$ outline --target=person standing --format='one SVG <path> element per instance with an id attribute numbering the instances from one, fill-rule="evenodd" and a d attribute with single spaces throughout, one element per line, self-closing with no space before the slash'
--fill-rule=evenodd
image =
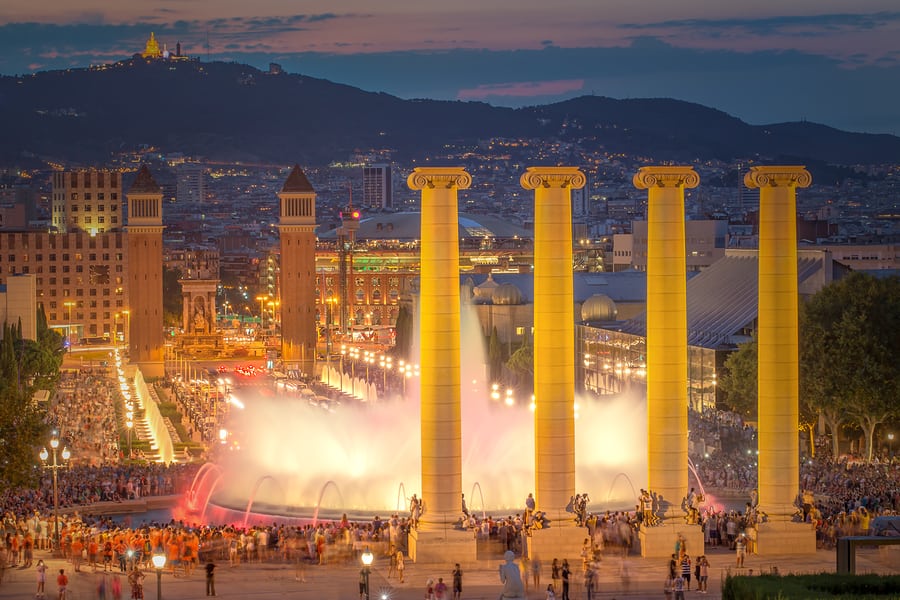
<path id="1" fill-rule="evenodd" d="M 37 588 L 36 597 L 41 599 L 45 597 L 45 585 L 47 568 L 42 559 L 39 559 L 36 566 L 37 576 Z"/>
<path id="2" fill-rule="evenodd" d="M 542 567 L 542 564 L 539 558 L 536 555 L 531 562 L 531 568 L 533 580 L 534 588 L 536 590 L 540 590 L 540 583 Z"/>
<path id="3" fill-rule="evenodd" d="M 396 553 L 396 567 L 400 584 L 404 582 L 404 571 L 405 567 L 404 558 L 403 552 L 398 550 Z"/>
<path id="4" fill-rule="evenodd" d="M 685 591 L 685 583 L 683 578 L 679 573 L 675 578 L 673 584 L 674 596 L 674 600 L 685 600 L 684 589 Z"/>
<path id="5" fill-rule="evenodd" d="M 562 588 L 562 595 L 561 600 L 569 600 L 570 569 L 567 559 L 563 559 L 561 570 Z"/>
<path id="6" fill-rule="evenodd" d="M 461 596 L 462 588 L 462 572 L 459 563 L 456 563 L 454 569 L 452 573 L 452 600 L 460 600 Z"/>
<path id="7" fill-rule="evenodd" d="M 554 591 L 555 592 L 559 591 L 561 587 L 560 585 L 561 577 L 560 565 L 559 564 L 558 559 L 554 558 L 551 564 L 551 579 Z"/>
<path id="8" fill-rule="evenodd" d="M 681 565 L 681 575 L 685 582 L 687 592 L 691 590 L 691 559 L 688 554 L 684 554 L 681 560 L 680 567 Z"/>
<path id="9" fill-rule="evenodd" d="M 64 569 L 59 569 L 59 573 L 57 577 L 58 593 L 58 600 L 66 600 L 66 591 L 68 583 L 68 578 L 65 573 Z"/>
<path id="10" fill-rule="evenodd" d="M 211 561 L 206 564 L 205 568 L 206 576 L 206 596 L 216 596 L 215 588 L 214 573 L 216 565 Z"/>
<path id="11" fill-rule="evenodd" d="M 701 593 L 708 593 L 708 578 L 709 562 L 705 555 L 702 555 L 698 560 L 698 585 Z"/>
<path id="12" fill-rule="evenodd" d="M 735 538 L 737 539 L 735 540 L 736 560 L 736 566 L 739 568 L 743 568 L 744 564 L 745 552 L 745 543 L 743 534 Z"/>
<path id="13" fill-rule="evenodd" d="M 447 589 L 446 585 L 443 581 L 443 577 L 439 577 L 438 582 L 435 586 L 434 590 L 434 594 L 435 600 L 444 600 Z"/>

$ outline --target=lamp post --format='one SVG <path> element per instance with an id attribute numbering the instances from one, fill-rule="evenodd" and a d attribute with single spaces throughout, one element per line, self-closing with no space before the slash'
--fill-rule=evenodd
<path id="1" fill-rule="evenodd" d="M 130 310 L 126 309 L 121 311 L 125 318 L 123 329 L 123 343 L 127 351 L 129 348 L 128 344 L 129 342 L 130 318 Z"/>
<path id="2" fill-rule="evenodd" d="M 369 576 L 371 568 L 371 565 L 374 559 L 373 553 L 372 553 L 367 546 L 361 556 L 361 560 L 363 567 L 361 573 L 364 595 L 365 593 L 365 600 L 369 600 L 370 597 L 369 592 Z"/>
<path id="3" fill-rule="evenodd" d="M 44 468 L 52 471 L 53 498 L 54 506 L 54 552 L 59 553 L 59 533 L 58 510 L 59 506 L 58 491 L 58 470 L 66 467 L 71 454 L 68 448 L 64 447 L 61 453 L 62 463 L 57 462 L 59 457 L 58 452 L 60 441 L 58 437 L 58 433 L 54 430 L 50 443 L 52 451 L 52 463 L 46 464 L 51 454 L 45 447 L 41 450 L 40 455 Z"/>
<path id="4" fill-rule="evenodd" d="M 889 442 L 889 455 L 892 460 L 893 458 L 893 451 L 892 446 L 894 438 L 894 434 L 892 433 L 888 433 L 887 438 Z"/>
<path id="5" fill-rule="evenodd" d="M 134 424 L 133 418 L 134 416 L 134 412 L 129 410 L 126 414 L 127 441 L 128 443 L 128 458 L 130 461 L 132 454 L 132 431 Z"/>
<path id="6" fill-rule="evenodd" d="M 166 557 L 164 553 L 158 552 L 159 553 L 154 553 L 151 560 L 153 565 L 156 570 L 157 578 L 157 600 L 162 600 L 161 587 L 161 581 L 163 568 L 165 567 L 166 561 Z"/>
<path id="7" fill-rule="evenodd" d="M 268 300 L 268 296 L 261 295 L 256 297 L 256 299 L 260 304 L 260 320 L 259 329 L 261 333 L 264 328 L 264 318 L 265 312 L 264 303 Z"/>

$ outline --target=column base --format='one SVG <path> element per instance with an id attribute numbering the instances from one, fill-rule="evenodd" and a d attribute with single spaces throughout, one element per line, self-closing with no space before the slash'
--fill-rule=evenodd
<path id="1" fill-rule="evenodd" d="M 757 554 L 765 556 L 815 554 L 816 550 L 816 539 L 815 530 L 812 524 L 792 521 L 776 521 L 759 523 L 758 527 L 756 548 Z"/>
<path id="2" fill-rule="evenodd" d="M 570 565 L 580 564 L 582 547 L 585 539 L 589 537 L 587 529 L 573 525 L 557 526 L 552 525 L 543 529 L 533 530 L 527 539 L 527 553 L 530 558 L 540 558 L 545 564 L 549 564 L 552 559 L 556 558 L 560 560 L 567 559 Z"/>
<path id="3" fill-rule="evenodd" d="M 129 364 L 137 367 L 141 372 L 145 380 L 152 378 L 165 378 L 165 366 L 163 361 L 151 361 L 139 362 L 131 361 Z"/>
<path id="4" fill-rule="evenodd" d="M 429 564 L 452 565 L 459 562 L 464 568 L 476 564 L 476 541 L 474 533 L 470 531 L 455 529 L 438 530 L 426 528 L 410 531 L 408 538 L 408 552 L 411 560 L 417 564 Z"/>
<path id="5" fill-rule="evenodd" d="M 676 552 L 675 547 L 679 534 L 684 538 L 686 545 L 686 552 L 693 558 L 705 553 L 704 538 L 702 530 L 699 525 L 691 525 L 683 523 L 664 521 L 661 525 L 650 527 L 641 526 L 638 536 L 640 541 L 641 556 L 645 558 L 670 558 L 672 554 Z"/>

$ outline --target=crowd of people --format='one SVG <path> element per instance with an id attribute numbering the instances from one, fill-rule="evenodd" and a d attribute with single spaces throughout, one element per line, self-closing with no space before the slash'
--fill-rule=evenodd
<path id="1" fill-rule="evenodd" d="M 408 514 L 362 522 L 338 521 L 297 525 L 277 524 L 246 526 L 197 524 L 173 520 L 166 523 L 143 523 L 135 528 L 90 514 L 92 504 L 185 493 L 200 465 L 126 462 L 119 446 L 122 399 L 118 387 L 106 371 L 83 371 L 63 373 L 56 398 L 48 409 L 47 422 L 72 452 L 71 467 L 58 470 L 59 547 L 76 572 L 86 569 L 127 575 L 132 586 L 138 585 L 152 553 L 165 553 L 170 572 L 190 577 L 198 565 L 216 561 L 236 567 L 245 562 L 282 562 L 296 565 L 298 581 L 304 578 L 304 564 L 357 563 L 364 548 L 386 556 L 393 566 L 402 565 L 409 534 L 424 513 L 424 503 L 414 496 Z M 689 412 L 690 456 L 695 477 L 685 495 L 685 520 L 701 525 L 706 548 L 727 547 L 736 553 L 739 567 L 745 554 L 755 552 L 758 523 L 767 517 L 757 507 L 757 436 L 755 428 L 733 413 L 711 411 L 703 413 Z M 892 461 L 867 464 L 848 458 L 805 458 L 801 464 L 796 519 L 814 524 L 820 545 L 831 548 L 838 536 L 869 532 L 873 517 L 900 511 L 900 466 Z M 0 557 L 9 565 L 32 566 L 35 550 L 50 550 L 54 520 L 53 473 L 42 470 L 37 487 L 4 489 L 0 494 L 3 533 Z M 595 576 L 593 565 L 604 552 L 626 557 L 631 554 L 640 524 L 653 525 L 652 491 L 642 490 L 635 510 L 592 512 L 587 492 L 573 497 L 568 508 L 572 519 L 586 531 L 582 570 L 586 583 Z M 530 493 L 521 510 L 500 518 L 468 512 L 464 497 L 458 526 L 471 532 L 478 542 L 494 544 L 498 553 L 512 552 L 531 576 L 541 562 L 526 559 L 527 538 L 536 529 L 551 526 Z M 680 585 L 690 590 L 692 569 L 709 564 L 701 554 L 692 562 L 682 546 L 670 570 L 672 591 Z M 714 502 L 716 495 L 748 498 L 739 510 Z M 182 408 L 194 401 L 172 390 Z M 554 583 L 550 586 L 557 594 L 563 591 Z"/>

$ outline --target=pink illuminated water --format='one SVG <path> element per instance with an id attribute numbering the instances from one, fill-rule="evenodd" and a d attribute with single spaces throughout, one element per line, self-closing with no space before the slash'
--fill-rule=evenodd
<path id="1" fill-rule="evenodd" d="M 297 509 L 308 514 L 318 505 L 323 509 L 351 512 L 406 511 L 407 497 L 420 492 L 420 433 L 417 379 L 410 378 L 407 387 L 407 398 L 340 406 L 331 413 L 297 398 L 251 396 L 240 390 L 245 409 L 233 411 L 230 426 L 241 449 L 228 452 L 219 462 L 224 472 L 218 485 L 211 504 L 243 510 L 254 490 L 253 511 L 281 514 Z M 463 311 L 462 430 L 462 488 L 471 511 L 511 511 L 523 508 L 526 495 L 534 490 L 533 412 L 529 409 L 530 399 L 518 398 L 512 407 L 490 399 L 490 383 L 484 380 L 484 352 L 472 351 L 481 347 L 482 336 L 474 312 Z M 636 503 L 632 487 L 643 487 L 646 480 L 646 409 L 643 399 L 620 396 L 612 400 L 579 400 L 576 424 L 576 492 L 588 492 L 597 507 L 628 508 Z M 471 495 L 477 483 L 481 493 Z"/>

